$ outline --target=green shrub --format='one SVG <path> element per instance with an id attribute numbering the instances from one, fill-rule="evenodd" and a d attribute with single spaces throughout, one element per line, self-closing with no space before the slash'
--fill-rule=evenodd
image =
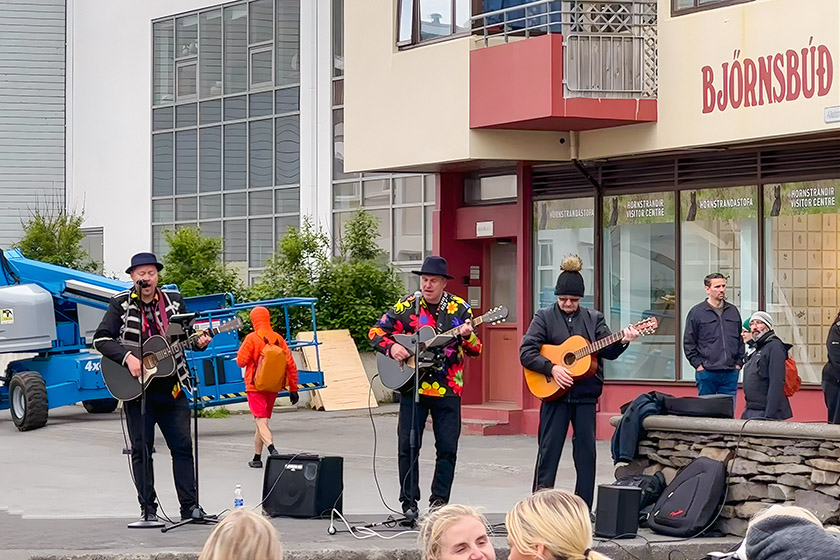
<path id="1" fill-rule="evenodd" d="M 20 249 L 26 258 L 86 272 L 102 273 L 100 265 L 92 261 L 87 253 L 81 246 L 81 242 L 85 235 L 81 228 L 84 221 L 84 214 L 74 214 L 63 209 L 54 212 L 35 209 L 30 211 L 30 219 L 23 223 L 23 238 L 12 247 Z"/>

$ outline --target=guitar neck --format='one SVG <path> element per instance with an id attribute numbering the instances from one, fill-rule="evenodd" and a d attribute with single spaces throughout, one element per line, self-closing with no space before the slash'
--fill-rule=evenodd
<path id="1" fill-rule="evenodd" d="M 219 327 L 214 327 L 205 331 L 200 331 L 190 335 L 186 341 L 178 341 L 159 351 L 154 353 L 154 356 L 159 360 L 161 360 L 176 354 L 184 348 L 188 344 L 192 342 L 203 334 L 208 334 L 211 336 L 215 336 L 219 331 Z"/>
<path id="2" fill-rule="evenodd" d="M 595 342 L 591 343 L 584 347 L 574 352 L 575 359 L 579 359 L 591 354 L 595 353 L 621 340 L 623 336 L 623 332 L 619 331 Z"/>
<path id="3" fill-rule="evenodd" d="M 451 329 L 441 334 L 440 336 L 452 336 L 456 334 L 460 326 Z M 473 327 L 476 327 L 484 322 L 484 315 L 474 319 L 472 322 Z"/>

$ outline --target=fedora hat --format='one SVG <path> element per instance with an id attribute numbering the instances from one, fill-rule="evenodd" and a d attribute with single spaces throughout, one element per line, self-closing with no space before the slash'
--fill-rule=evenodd
<path id="1" fill-rule="evenodd" d="M 424 261 L 421 269 L 412 271 L 413 274 L 420 275 L 437 275 L 449 279 L 454 278 L 447 273 L 447 262 L 444 258 L 437 256 L 429 256 Z"/>
<path id="2" fill-rule="evenodd" d="M 125 270 L 128 275 L 135 267 L 143 265 L 154 265 L 157 269 L 159 271 L 163 269 L 163 264 L 158 262 L 156 257 L 153 253 L 143 252 L 134 255 L 131 259 L 131 265 Z"/>

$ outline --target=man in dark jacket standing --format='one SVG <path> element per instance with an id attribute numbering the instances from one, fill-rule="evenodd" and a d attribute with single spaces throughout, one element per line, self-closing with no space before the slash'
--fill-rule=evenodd
<path id="1" fill-rule="evenodd" d="M 742 419 L 759 418 L 783 420 L 792 417 L 789 401 L 784 392 L 785 378 L 785 362 L 790 345 L 783 343 L 772 329 L 772 320 L 768 313 L 761 310 L 752 315 L 749 323 L 754 342 L 755 351 L 749 357 L 743 367 L 743 383 L 746 406 Z"/>
<path id="2" fill-rule="evenodd" d="M 557 280 L 555 293 L 558 297 L 557 304 L 538 310 L 520 346 L 520 362 L 526 368 L 553 378 L 562 389 L 572 388 L 559 399 L 543 402 L 540 411 L 540 423 L 538 433 L 538 450 L 533 489 L 553 488 L 560 459 L 570 421 L 573 428 L 573 455 L 576 473 L 575 493 L 592 508 L 595 483 L 596 457 L 595 452 L 596 420 L 596 404 L 603 387 L 603 359 L 616 359 L 640 333 L 632 327 L 627 327 L 620 342 L 604 348 L 597 354 L 597 369 L 594 376 L 575 380 L 563 365 L 553 363 L 539 353 L 543 344 L 559 345 L 571 336 L 579 335 L 592 342 L 611 335 L 601 312 L 581 307 L 579 303 L 584 294 L 584 282 L 580 272 L 583 264 L 578 256 L 570 256 L 563 260 L 562 271 Z"/>
<path id="3" fill-rule="evenodd" d="M 687 315 L 684 337 L 684 354 L 696 371 L 695 378 L 698 388 L 699 395 L 722 394 L 736 395 L 739 371 L 743 360 L 745 349 L 741 334 L 741 317 L 737 308 L 726 300 L 726 279 L 721 273 L 712 273 L 703 278 L 707 299 L 693 307 Z"/>
<path id="4" fill-rule="evenodd" d="M 828 415 L 827 422 L 834 424 L 840 424 L 840 313 L 829 328 L 826 343 L 828 360 L 822 371 L 822 386 L 828 411 Z"/>

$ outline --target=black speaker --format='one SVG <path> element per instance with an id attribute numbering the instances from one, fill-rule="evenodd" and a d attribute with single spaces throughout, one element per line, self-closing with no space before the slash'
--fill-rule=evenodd
<path id="1" fill-rule="evenodd" d="M 282 516 L 311 518 L 326 517 L 334 507 L 338 512 L 342 512 L 343 474 L 343 457 L 297 454 L 299 455 L 284 455 L 268 456 L 265 469 L 263 489 L 263 510 L 270 516 Z"/>
<path id="2" fill-rule="evenodd" d="M 599 485 L 598 489 L 596 515 L 594 531 L 595 535 L 608 538 L 623 537 L 635 537 L 638 529 L 641 498 L 641 488 L 635 487 L 607 485 Z"/>

